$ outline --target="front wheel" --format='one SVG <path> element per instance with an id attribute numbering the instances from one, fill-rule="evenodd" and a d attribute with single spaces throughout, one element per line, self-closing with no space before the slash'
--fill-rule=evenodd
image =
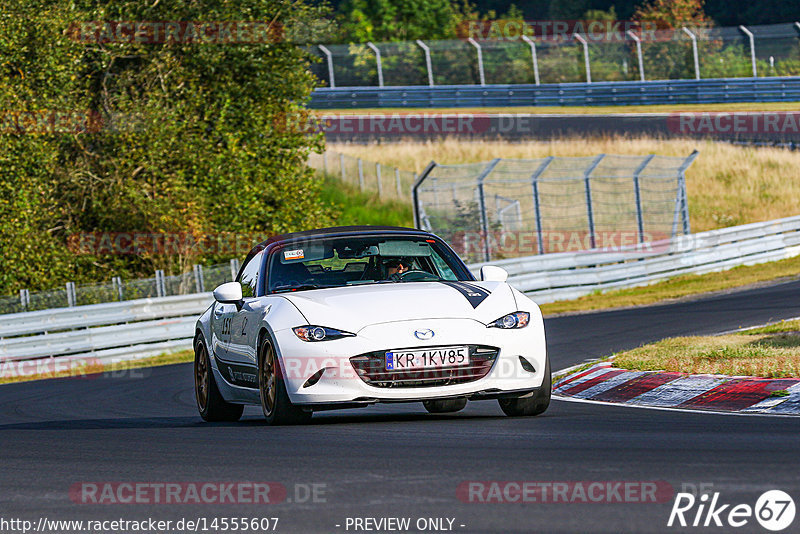
<path id="1" fill-rule="evenodd" d="M 195 348 L 194 373 L 195 381 L 195 395 L 199 413 L 206 422 L 220 422 L 224 421 L 233 422 L 239 420 L 243 412 L 244 406 L 239 404 L 233 404 L 225 401 L 218 389 L 210 364 L 209 354 L 204 341 L 201 337 L 196 341 Z"/>
<path id="2" fill-rule="evenodd" d="M 272 425 L 283 425 L 300 424 L 308 422 L 312 416 L 312 412 L 304 410 L 292 404 L 288 396 L 284 377 L 281 371 L 280 363 L 270 339 L 265 335 L 260 344 L 259 353 L 259 388 L 262 408 L 267 424 Z"/>
<path id="3" fill-rule="evenodd" d="M 543 382 L 537 393 L 531 397 L 523 398 L 499 399 L 499 404 L 503 412 L 508 416 L 534 416 L 539 415 L 546 411 L 550 404 L 552 381 L 550 367 L 549 356 L 545 365 Z"/>

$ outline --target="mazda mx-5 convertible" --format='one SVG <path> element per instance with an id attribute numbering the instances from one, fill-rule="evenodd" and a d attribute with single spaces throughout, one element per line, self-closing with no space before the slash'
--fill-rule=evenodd
<path id="1" fill-rule="evenodd" d="M 195 394 L 199 411 L 205 421 L 238 421 L 246 404 L 260 404 L 269 425 L 307 422 L 315 411 L 362 406 L 380 402 L 422 402 L 430 413 L 448 413 L 463 410 L 468 400 L 496 399 L 507 416 L 531 416 L 543 413 L 550 403 L 551 379 L 541 312 L 536 304 L 506 283 L 507 273 L 499 267 L 483 266 L 479 282 L 454 251 L 437 236 L 419 230 L 389 227 L 339 227 L 276 236 L 254 247 L 245 259 L 235 281 L 216 287 L 214 301 L 197 322 L 194 343 Z"/>

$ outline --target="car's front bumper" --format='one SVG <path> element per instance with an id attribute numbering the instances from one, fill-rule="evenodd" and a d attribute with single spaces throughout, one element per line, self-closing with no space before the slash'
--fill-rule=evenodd
<path id="1" fill-rule="evenodd" d="M 470 398 L 494 398 L 511 395 L 519 396 L 535 392 L 541 385 L 544 377 L 546 357 L 545 339 L 541 319 L 533 320 L 526 328 L 510 330 L 488 328 L 476 321 L 465 319 L 429 319 L 378 324 L 369 326 L 358 332 L 356 336 L 321 342 L 307 342 L 299 340 L 289 328 L 275 333 L 288 394 L 293 403 L 303 405 L 335 406 L 341 404 L 367 404 L 375 402 L 400 402 L 462 396 Z M 499 352 L 487 374 L 482 378 L 463 383 L 412 387 L 377 387 L 366 383 L 359 375 L 351 362 L 352 357 L 378 351 L 462 345 L 479 345 L 499 348 Z M 414 331 L 430 329 L 436 333 L 431 340 L 421 341 L 414 336 Z M 324 369 L 316 382 L 309 385 L 309 379 Z M 524 358 L 530 365 L 526 371 L 520 358 Z"/>

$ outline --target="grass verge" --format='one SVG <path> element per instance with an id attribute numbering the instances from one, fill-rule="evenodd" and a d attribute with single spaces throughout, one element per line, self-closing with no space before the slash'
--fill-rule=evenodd
<path id="1" fill-rule="evenodd" d="M 336 224 L 341 226 L 352 225 L 383 225 L 413 227 L 413 215 L 411 205 L 407 202 L 379 199 L 376 194 L 364 193 L 336 178 L 326 177 L 323 181 L 322 187 L 320 192 L 322 201 L 333 208 Z"/>
<path id="2" fill-rule="evenodd" d="M 785 102 L 772 102 L 768 103 L 729 103 L 707 104 L 684 104 L 609 106 L 529 106 L 507 107 L 467 107 L 445 108 L 377 108 L 326 110 L 314 110 L 318 114 L 323 115 L 328 114 L 355 115 L 401 113 L 406 114 L 430 114 L 445 113 L 454 114 L 477 113 L 532 114 L 574 114 L 578 115 L 591 114 L 646 113 L 708 112 L 759 111 L 796 111 L 799 103 Z"/>
<path id="3" fill-rule="evenodd" d="M 788 333 L 800 333 L 800 319 L 795 319 L 791 320 L 786 320 L 762 327 L 754 328 L 743 331 L 742 334 L 757 334 Z"/>
<path id="4" fill-rule="evenodd" d="M 612 366 L 632 370 L 677 372 L 695 374 L 716 374 L 732 376 L 752 376 L 768 378 L 800 377 L 800 333 L 796 331 L 776 331 L 769 333 L 741 333 L 705 337 L 699 336 L 670 338 L 615 355 Z"/>
<path id="5" fill-rule="evenodd" d="M 76 365 L 68 365 L 66 369 L 58 371 L 10 376 L 0 376 L 0 384 L 13 383 L 55 378 L 85 377 L 107 372 L 117 372 L 130 369 L 161 366 L 193 361 L 194 355 L 192 349 L 171 353 L 167 353 L 152 357 L 133 360 L 122 361 L 105 364 L 98 362 L 91 362 L 90 358 Z"/>
<path id="6" fill-rule="evenodd" d="M 612 308 L 647 305 L 706 293 L 731 289 L 783 278 L 796 278 L 800 272 L 800 256 L 792 258 L 750 266 L 741 266 L 724 271 L 698 275 L 683 275 L 661 282 L 646 286 L 610 291 L 606 293 L 595 293 L 576 299 L 555 302 L 541 305 L 542 313 L 549 314 L 607 309 Z"/>

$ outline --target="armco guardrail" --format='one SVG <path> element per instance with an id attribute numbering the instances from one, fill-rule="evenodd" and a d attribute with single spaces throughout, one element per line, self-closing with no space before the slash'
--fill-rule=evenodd
<path id="1" fill-rule="evenodd" d="M 83 328 L 104 325 L 128 323 L 180 316 L 195 312 L 199 313 L 206 309 L 211 301 L 210 293 L 201 293 L 161 298 L 151 298 L 74 307 L 43 310 L 31 312 L 2 315 L 0 321 L 0 342 L 11 337 L 34 334 L 44 334 L 61 331 L 78 327 Z"/>
<path id="2" fill-rule="evenodd" d="M 315 109 L 383 108 L 503 107 L 514 106 L 571 106 L 685 104 L 740 102 L 800 101 L 800 77 L 770 77 L 766 78 L 725 78 L 694 80 L 672 80 L 637 82 L 627 81 L 587 83 L 583 82 L 550 84 L 486 85 L 415 86 L 318 88 L 313 91 L 310 106 Z"/>
<path id="3" fill-rule="evenodd" d="M 613 251 L 589 251 L 549 254 L 491 262 L 508 270 L 511 283 L 540 303 L 579 297 L 596 291 L 643 285 L 683 274 L 697 274 L 770 261 L 800 255 L 800 216 L 710 231 Z M 137 358 L 190 347 L 195 319 L 212 302 L 210 293 L 196 294 L 0 315 L 0 376 L 5 375 L 5 363 L 58 357 L 58 361 L 90 357 L 101 361 Z M 477 274 L 482 263 L 470 266 Z"/>
<path id="4" fill-rule="evenodd" d="M 4 315 L 0 317 L 0 362 L 13 362 L 44 358 L 91 358 L 99 360 L 130 359 L 191 347 L 194 324 L 197 318 L 213 301 L 210 293 L 144 299 Z"/>
<path id="5" fill-rule="evenodd" d="M 84 307 L 96 304 L 146 299 L 206 292 L 207 288 L 212 288 L 234 279 L 239 269 L 239 261 L 235 258 L 228 263 L 209 266 L 195 264 L 191 271 L 178 275 L 166 275 L 163 270 L 155 270 L 155 278 L 125 279 L 114 277 L 110 282 L 80 285 L 68 282 L 60 288 L 38 291 L 20 290 L 19 296 L 0 296 L 0 315 L 5 315 L 64 307 Z M 132 232 L 132 233 L 95 233 L 80 234 L 76 247 L 85 253 L 111 253 L 114 246 L 127 247 L 126 251 L 121 249 L 117 252 L 142 254 L 150 246 L 163 247 L 163 244 L 153 244 L 159 239 L 165 237 L 153 234 Z M 137 239 L 141 239 L 141 248 L 136 249 L 129 243 L 138 243 Z M 223 246 L 221 241 L 216 245 Z"/>
<path id="6" fill-rule="evenodd" d="M 575 298 L 595 292 L 644 285 L 685 274 L 699 274 L 723 270 L 742 265 L 751 265 L 800 255 L 800 216 L 681 236 L 674 239 L 647 243 L 643 246 L 624 247 L 612 252 L 586 251 L 571 253 L 559 253 L 490 262 L 507 270 L 512 284 L 540 303 Z M 483 264 L 477 264 L 471 267 L 477 273 Z"/>

